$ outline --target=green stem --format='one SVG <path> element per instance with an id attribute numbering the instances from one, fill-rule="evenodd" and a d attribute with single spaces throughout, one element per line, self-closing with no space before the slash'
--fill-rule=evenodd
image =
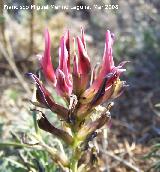
<path id="1" fill-rule="evenodd" d="M 77 169 L 78 165 L 78 160 L 76 159 L 72 159 L 70 168 L 72 172 L 77 172 L 78 168 Z"/>
<path id="2" fill-rule="evenodd" d="M 39 128 L 37 122 L 37 115 L 36 111 L 32 111 L 33 120 L 34 124 L 35 131 L 38 136 L 40 136 L 40 133 Z"/>
<path id="3" fill-rule="evenodd" d="M 78 145 L 77 136 L 76 138 L 77 134 L 75 133 L 73 133 L 74 145 L 73 143 L 72 150 L 72 156 L 70 162 L 70 166 L 71 172 L 77 172 L 78 170 L 78 162 L 81 155 L 81 153 L 78 147 L 79 143 Z"/>
<path id="4" fill-rule="evenodd" d="M 78 150 L 76 147 L 73 147 L 72 158 L 71 156 L 70 165 L 71 172 L 77 172 L 78 170 L 78 163 L 79 157 L 77 149 Z"/>

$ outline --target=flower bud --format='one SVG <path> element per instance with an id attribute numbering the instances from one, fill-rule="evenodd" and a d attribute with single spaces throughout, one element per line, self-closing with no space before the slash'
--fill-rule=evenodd
<path id="1" fill-rule="evenodd" d="M 68 120 L 68 109 L 67 109 L 60 105 L 56 103 L 55 102 L 50 93 L 49 92 L 35 75 L 31 73 L 27 73 L 26 76 L 33 80 L 36 85 L 37 88 L 36 93 L 36 97 L 38 102 L 43 105 L 43 107 L 49 108 L 52 111 L 56 113 L 57 113 L 58 116 L 66 121 Z"/>
<path id="2" fill-rule="evenodd" d="M 67 132 L 66 132 L 53 126 L 48 120 L 44 114 L 42 114 L 42 116 L 38 121 L 38 125 L 40 129 L 41 127 L 41 129 L 50 133 L 61 139 L 66 143 L 69 145 L 71 145 L 73 141 L 72 135 L 71 137 Z"/>
<path id="3" fill-rule="evenodd" d="M 108 111 L 105 110 L 100 116 L 100 118 L 96 119 L 96 120 L 85 125 L 80 129 L 77 135 L 77 137 L 78 139 L 83 141 L 87 136 L 94 132 L 98 129 L 99 129 L 105 124 L 109 122 L 111 117 L 110 118 L 110 113 L 109 115 Z"/>

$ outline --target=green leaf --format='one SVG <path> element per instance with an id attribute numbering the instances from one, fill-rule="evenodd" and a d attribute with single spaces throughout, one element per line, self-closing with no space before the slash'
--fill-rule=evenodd
<path id="1" fill-rule="evenodd" d="M 22 164 L 12 159 L 8 158 L 4 158 L 4 160 L 6 160 L 15 166 L 19 168 L 26 169 L 27 171 L 27 168 Z"/>
<path id="2" fill-rule="evenodd" d="M 30 148 L 32 147 L 26 144 L 23 144 L 15 142 L 0 142 L 0 148 L 7 147 L 17 147 L 18 149 L 18 147 L 22 148 L 27 147 L 25 148 Z"/>

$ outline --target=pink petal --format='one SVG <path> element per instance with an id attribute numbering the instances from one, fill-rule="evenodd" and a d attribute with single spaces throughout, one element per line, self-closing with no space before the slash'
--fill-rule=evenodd
<path id="1" fill-rule="evenodd" d="M 79 58 L 79 64 L 78 64 L 79 66 L 79 70 L 80 74 L 87 74 L 89 73 L 91 69 L 90 60 L 88 55 L 86 51 L 83 43 L 81 39 L 79 38 L 81 37 L 77 37 L 78 48 Z"/>
<path id="2" fill-rule="evenodd" d="M 122 73 L 126 71 L 126 69 L 121 68 L 127 63 L 131 61 L 124 61 L 120 63 L 117 67 L 113 67 L 112 72 L 115 72 L 116 70 L 118 77 L 122 74 L 120 73 Z"/>
<path id="3" fill-rule="evenodd" d="M 97 79 L 94 81 L 92 86 L 90 86 L 96 90 L 98 90 L 98 89 L 100 86 L 104 77 L 109 73 L 112 72 L 112 69 L 115 68 L 112 54 L 112 50 L 113 40 L 114 42 L 113 38 L 113 34 L 111 34 L 109 30 L 107 30 L 106 35 L 105 49 L 104 50 L 103 61 L 101 65 L 101 69 L 98 76 L 97 75 Z M 113 72 L 114 74 L 114 71 Z"/>
<path id="4" fill-rule="evenodd" d="M 64 38 L 65 45 L 68 53 L 68 58 L 67 62 L 68 72 L 70 72 L 70 35 L 69 30 L 65 33 Z"/>
<path id="5" fill-rule="evenodd" d="M 65 79 L 68 85 L 68 86 L 72 86 L 71 77 L 71 76 L 68 69 L 68 53 L 65 43 L 64 37 L 61 38 L 61 43 L 59 51 L 59 68 L 62 72 L 63 71 L 64 74 L 66 79 Z"/>
<path id="6" fill-rule="evenodd" d="M 48 81 L 52 82 L 53 85 L 56 86 L 56 78 L 54 70 L 52 64 L 50 52 L 50 36 L 48 31 L 46 28 L 45 33 L 45 49 L 44 54 L 41 59 L 41 66 L 44 74 Z"/>
<path id="7" fill-rule="evenodd" d="M 112 67 L 113 69 L 114 63 L 112 53 L 112 51 L 113 39 L 111 34 L 109 30 L 108 29 L 106 33 L 106 37 L 105 48 L 103 58 L 103 63 L 102 67 L 105 73 L 106 74 L 110 72 L 111 72 Z"/>
<path id="8" fill-rule="evenodd" d="M 81 30 L 81 37 L 83 45 L 86 51 L 86 45 L 84 33 L 84 29 L 82 27 Z"/>
<path id="9" fill-rule="evenodd" d="M 79 74 L 78 63 L 78 59 L 75 53 L 73 60 L 73 75 L 78 76 Z"/>
<path id="10" fill-rule="evenodd" d="M 72 87 L 68 86 L 68 84 L 67 84 L 65 76 L 63 72 L 59 69 L 57 69 L 56 73 L 57 79 L 57 83 L 56 87 L 57 91 L 59 94 L 60 95 L 63 97 L 69 96 L 70 95 L 72 91 Z"/>

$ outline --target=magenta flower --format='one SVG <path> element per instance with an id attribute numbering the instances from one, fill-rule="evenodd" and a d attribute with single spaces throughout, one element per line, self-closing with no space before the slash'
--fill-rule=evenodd
<path id="1" fill-rule="evenodd" d="M 120 80 L 120 76 L 126 70 L 122 67 L 128 61 L 124 61 L 117 66 L 115 66 L 112 53 L 112 48 L 114 41 L 114 35 L 108 31 L 106 33 L 106 38 L 103 58 L 102 62 L 99 66 L 95 66 L 92 70 L 88 53 L 83 29 L 81 29 L 81 36 L 77 36 L 77 38 L 73 38 L 73 51 L 70 50 L 72 46 L 70 46 L 70 34 L 68 30 L 60 39 L 59 56 L 59 63 L 57 69 L 54 69 L 52 62 L 50 51 L 51 44 L 50 37 L 48 30 L 45 31 L 45 47 L 44 52 L 40 59 L 41 69 L 46 80 L 53 89 L 67 102 L 65 107 L 57 103 L 50 92 L 46 88 L 39 77 L 34 74 L 28 72 L 26 76 L 32 79 L 36 86 L 36 101 L 32 100 L 32 103 L 36 106 L 49 109 L 53 112 L 56 113 L 63 127 L 57 128 L 49 121 L 45 114 L 41 112 L 41 118 L 36 120 L 40 129 L 50 133 L 62 140 L 72 149 L 72 157 L 68 158 L 65 162 L 64 160 L 57 151 L 50 151 L 53 149 L 49 149 L 49 152 L 57 163 L 66 168 L 72 171 L 78 171 L 80 160 L 85 150 L 88 149 L 88 143 L 94 139 L 97 135 L 97 129 L 100 130 L 106 123 L 109 124 L 110 118 L 110 109 L 112 105 L 111 101 L 121 95 L 126 87 L 126 82 Z M 105 102 L 108 102 L 107 108 L 98 106 Z M 87 164 L 86 165 L 86 169 L 88 169 Z M 101 110 L 97 110 L 99 107 Z M 52 156 L 56 154 L 56 157 Z"/>
<path id="2" fill-rule="evenodd" d="M 37 100 L 40 106 L 47 108 L 56 113 L 61 118 L 65 121 L 75 123 L 76 120 L 81 121 L 89 115 L 97 105 L 113 99 L 119 96 L 123 92 L 126 85 L 125 81 L 120 81 L 119 76 L 126 70 L 122 68 L 126 61 L 122 62 L 116 67 L 114 64 L 112 53 L 112 48 L 114 40 L 114 35 L 108 31 L 106 33 L 106 37 L 104 53 L 102 62 L 98 69 L 96 67 L 92 70 L 89 56 L 87 50 L 84 33 L 83 29 L 81 29 L 81 37 L 73 38 L 73 48 L 74 46 L 73 55 L 73 65 L 72 69 L 70 63 L 71 59 L 70 44 L 70 35 L 69 30 L 61 37 L 59 51 L 59 64 L 56 70 L 53 67 L 50 52 L 50 36 L 48 30 L 45 31 L 45 48 L 44 53 L 40 60 L 41 68 L 46 79 L 62 98 L 68 102 L 69 106 L 67 109 L 56 103 L 51 95 L 36 75 L 29 73 L 28 76 L 33 79 L 36 84 L 37 88 Z M 74 107 L 70 107 L 73 100 L 72 99 L 73 95 L 76 96 L 76 104 Z M 77 41 L 77 47 L 78 53 L 76 53 L 75 46 Z M 98 122 L 98 127 L 100 127 Z"/>
<path id="3" fill-rule="evenodd" d="M 54 70 L 51 59 L 50 50 L 51 45 L 50 44 L 50 36 L 48 30 L 45 31 L 45 50 L 40 62 L 44 75 L 46 79 L 56 90 L 58 94 L 64 98 L 69 101 L 69 97 L 73 94 L 79 97 L 79 108 L 76 110 L 79 115 L 79 111 L 84 114 L 89 109 L 90 110 L 95 106 L 104 102 L 110 99 L 117 97 L 123 91 L 126 86 L 125 82 L 119 80 L 120 74 L 126 70 L 122 68 L 126 61 L 122 62 L 116 67 L 115 67 L 113 58 L 112 53 L 112 47 L 114 40 L 114 35 L 108 30 L 106 33 L 106 37 L 104 53 L 102 62 L 96 73 L 95 68 L 91 71 L 90 59 L 88 55 L 86 45 L 84 33 L 83 29 L 81 29 L 81 37 L 77 36 L 77 43 L 78 55 L 77 55 L 74 47 L 73 62 L 73 67 L 71 70 L 70 59 L 70 35 L 68 30 L 61 38 L 59 50 L 59 64 L 58 69 Z M 44 91 L 41 90 L 42 93 L 46 96 Z M 74 45 L 75 43 L 75 38 L 73 38 Z M 90 81 L 92 77 L 92 82 Z"/>

